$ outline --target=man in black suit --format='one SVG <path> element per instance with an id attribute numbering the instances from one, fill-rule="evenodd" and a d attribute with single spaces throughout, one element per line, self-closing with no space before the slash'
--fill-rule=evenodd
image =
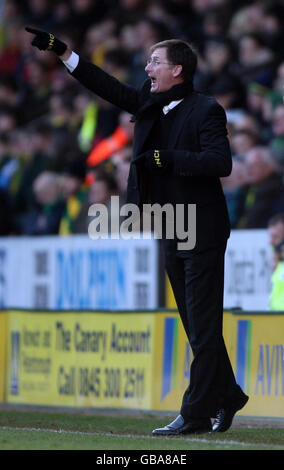
<path id="1" fill-rule="evenodd" d="M 194 204 L 196 208 L 196 244 L 189 249 L 180 249 L 180 238 L 176 234 L 173 240 L 164 236 L 162 241 L 165 257 L 165 265 L 173 289 L 180 315 L 194 355 L 189 385 L 184 394 L 179 416 L 167 426 L 154 430 L 152 435 L 171 435 L 204 432 L 224 432 L 230 427 L 235 413 L 244 406 L 248 398 L 236 383 L 222 334 L 224 270 L 224 255 L 230 228 L 226 204 L 219 178 L 230 175 L 232 165 L 230 149 L 227 137 L 225 112 L 221 106 L 211 97 L 193 91 L 193 80 L 198 59 L 189 44 L 180 40 L 168 40 L 154 45 L 145 69 L 149 77 L 139 90 L 122 83 L 68 49 L 66 45 L 51 34 L 28 28 L 28 32 L 35 34 L 32 44 L 43 50 L 52 50 L 57 53 L 72 75 L 88 88 L 106 100 L 134 115 L 135 119 L 134 146 L 127 191 L 128 201 L 142 207 L 145 202 L 176 205 L 183 204 L 185 220 L 189 223 L 187 207 Z M 175 218 L 177 229 L 180 222 Z M 212 427 L 211 418 L 215 418 Z"/>

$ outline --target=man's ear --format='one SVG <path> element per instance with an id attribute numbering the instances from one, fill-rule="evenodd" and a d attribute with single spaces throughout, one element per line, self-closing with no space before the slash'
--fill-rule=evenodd
<path id="1" fill-rule="evenodd" d="M 182 65 L 175 65 L 173 68 L 173 75 L 175 78 L 181 75 L 182 73 Z"/>

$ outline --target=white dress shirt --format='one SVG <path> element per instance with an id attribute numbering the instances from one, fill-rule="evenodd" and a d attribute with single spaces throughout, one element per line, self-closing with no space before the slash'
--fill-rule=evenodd
<path id="1" fill-rule="evenodd" d="M 184 100 L 182 99 L 178 100 L 176 100 L 169 103 L 170 104 L 163 107 L 163 112 L 165 115 L 176 106 L 182 101 Z"/>

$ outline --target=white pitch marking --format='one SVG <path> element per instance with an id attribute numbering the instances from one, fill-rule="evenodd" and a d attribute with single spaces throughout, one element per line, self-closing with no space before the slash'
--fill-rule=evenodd
<path id="1" fill-rule="evenodd" d="M 160 438 L 156 436 L 125 434 L 123 434 L 92 432 L 77 431 L 58 429 L 60 430 L 51 429 L 33 428 L 5 426 L 0 426 L 0 429 L 7 430 L 33 431 L 42 432 L 47 432 L 63 434 L 79 435 L 83 435 L 96 436 L 98 435 L 110 437 L 120 437 L 148 439 L 150 438 L 156 440 Z M 250 446 L 261 446 L 268 447 L 268 444 L 262 443 L 244 443 L 244 442 L 229 440 L 231 441 L 215 440 L 211 440 L 203 438 L 188 438 L 182 437 L 182 441 L 193 442 L 211 443 L 215 444 L 226 445 L 237 445 L 245 447 Z M 163 439 L 168 439 L 168 440 L 181 442 L 181 438 L 170 437 L 166 436 L 162 436 Z M 269 444 L 269 447 L 280 447 L 277 445 L 273 445 Z"/>

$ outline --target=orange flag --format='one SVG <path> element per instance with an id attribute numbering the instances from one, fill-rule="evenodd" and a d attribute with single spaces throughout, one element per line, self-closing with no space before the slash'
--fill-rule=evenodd
<path id="1" fill-rule="evenodd" d="M 123 127 L 119 126 L 117 128 L 111 136 L 102 140 L 90 153 L 87 159 L 87 166 L 96 166 L 103 161 L 109 158 L 114 152 L 119 150 L 125 146 L 129 141 L 130 139 Z"/>

